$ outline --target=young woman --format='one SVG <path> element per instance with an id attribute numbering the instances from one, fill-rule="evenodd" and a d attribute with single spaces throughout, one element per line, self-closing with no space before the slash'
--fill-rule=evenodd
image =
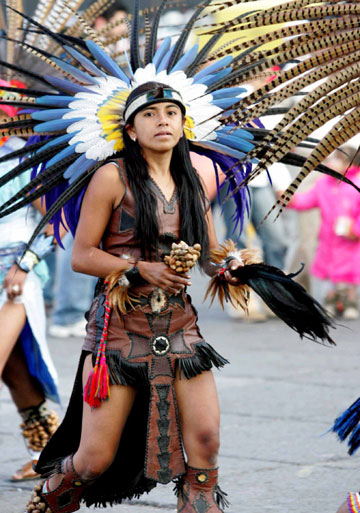
<path id="1" fill-rule="evenodd" d="M 192 245 L 200 242 L 202 249 L 200 265 L 211 276 L 217 268 L 209 262 L 209 250 L 218 246 L 207 198 L 202 184 L 191 164 L 187 144 L 183 131 L 185 109 L 179 93 L 159 83 L 149 82 L 131 92 L 125 107 L 124 151 L 121 159 L 106 164 L 96 172 L 85 193 L 75 240 L 72 262 L 74 270 L 100 277 L 97 294 L 92 304 L 78 377 L 82 375 L 84 388 L 92 370 L 106 319 L 106 294 L 109 290 L 105 278 L 115 272 L 130 284 L 131 304 L 127 302 L 125 314 L 111 310 L 108 326 L 106 358 L 111 386 L 110 398 L 97 409 L 81 401 L 81 385 L 77 379 L 68 412 L 62 425 L 42 455 L 37 469 L 42 472 L 50 467 L 55 472 L 34 495 L 54 511 L 61 511 L 62 495 L 68 497 L 70 488 L 73 494 L 67 511 L 77 511 L 81 497 L 87 504 L 115 502 L 150 489 L 158 482 L 166 483 L 177 477 L 183 476 L 179 485 L 179 512 L 194 513 L 197 501 L 208 503 L 211 512 L 219 511 L 222 495 L 217 485 L 217 457 L 219 445 L 219 406 L 211 366 L 221 367 L 227 362 L 204 341 L 198 329 L 196 313 L 186 292 L 191 283 L 189 275 L 177 273 L 164 263 L 164 256 L 169 254 L 172 243 L 181 239 Z M 231 270 L 243 265 L 234 255 L 228 263 Z M 79 413 L 72 417 L 76 404 L 82 409 L 82 421 Z M 232 283 L 238 282 L 225 271 L 225 279 Z M 185 465 L 182 449 L 183 445 L 187 458 Z M 58 459 L 67 456 L 60 464 Z"/>

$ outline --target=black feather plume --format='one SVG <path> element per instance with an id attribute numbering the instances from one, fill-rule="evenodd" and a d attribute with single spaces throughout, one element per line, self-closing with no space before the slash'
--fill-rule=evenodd
<path id="1" fill-rule="evenodd" d="M 47 81 L 40 75 L 36 73 L 34 73 L 28 70 L 26 70 L 22 67 L 10 63 L 2 60 L 0 60 L 0 66 L 4 66 L 4 67 L 12 70 L 17 72 L 17 74 L 25 75 L 26 76 L 45 84 L 49 87 L 49 85 Z"/>
<path id="2" fill-rule="evenodd" d="M 329 328 L 334 327 L 334 323 L 332 319 L 321 305 L 298 283 L 291 279 L 299 273 L 287 275 L 277 268 L 264 264 L 250 264 L 231 271 L 232 276 L 238 278 L 242 284 L 247 284 L 256 292 L 273 312 L 290 327 L 299 334 L 301 338 L 307 338 L 325 344 L 335 345 L 335 343 L 329 334 Z"/>
<path id="3" fill-rule="evenodd" d="M 46 141 L 41 141 L 24 147 L 7 154 L 0 157 L 0 164 L 9 160 L 22 157 L 25 155 L 30 154 L 30 153 L 39 149 L 49 141 L 44 140 Z M 0 180 L 0 186 L 1 184 L 1 178 Z"/>
<path id="4" fill-rule="evenodd" d="M 82 175 L 69 186 L 58 198 L 53 204 L 43 217 L 33 233 L 24 250 L 23 255 L 24 255 L 28 248 L 29 249 L 36 238 L 41 232 L 42 230 L 51 219 L 70 199 L 86 185 L 87 185 L 95 171 L 100 167 L 101 167 L 102 163 L 100 163 L 83 175 Z"/>
<path id="5" fill-rule="evenodd" d="M 136 70 L 137 68 L 142 67 L 140 56 L 139 47 L 139 0 L 135 0 L 134 11 L 132 25 L 130 43 L 130 56 L 131 61 L 130 62 L 133 70 Z"/>
<path id="6" fill-rule="evenodd" d="M 222 34 L 214 34 L 201 49 L 197 55 L 193 62 L 185 71 L 188 77 L 192 77 L 195 73 L 198 67 L 206 57 L 210 51 L 211 49 L 222 36 Z"/>
<path id="7" fill-rule="evenodd" d="M 183 50 L 192 28 L 197 19 L 198 19 L 199 15 L 212 0 L 205 0 L 195 11 L 186 25 L 177 41 L 168 64 L 167 69 L 168 73 L 178 61 L 182 55 Z"/>
<path id="8" fill-rule="evenodd" d="M 77 154 L 66 157 L 45 170 L 32 180 L 0 207 L 1 218 L 19 208 L 28 204 L 47 192 L 58 183 L 58 177 L 60 176 L 63 181 L 62 173 L 68 166 L 78 158 Z M 34 195 L 31 191 L 40 185 L 42 185 L 41 189 L 42 193 L 39 195 Z M 19 200 L 22 200 L 14 206 L 15 210 L 5 210 L 11 205 L 12 205 Z"/>
<path id="9" fill-rule="evenodd" d="M 31 157 L 25 160 L 9 171 L 5 175 L 0 178 L 0 187 L 4 185 L 12 179 L 18 176 L 27 170 L 36 166 L 45 160 L 48 160 L 56 154 L 61 150 L 67 146 L 67 143 L 63 143 L 62 145 L 58 145 L 53 147 L 37 153 Z M 5 156 L 5 157 L 12 158 L 16 157 L 15 153 L 19 152 L 14 152 Z M 27 153 L 29 153 L 30 146 L 21 149 Z M 46 176 L 47 175 L 43 176 L 46 172 L 42 173 L 41 172 L 42 180 L 46 180 Z M 33 181 L 31 184 L 34 188 L 37 184 L 33 185 Z M 49 141 L 43 141 L 42 144 L 43 144 Z"/>
<path id="10" fill-rule="evenodd" d="M 161 15 L 168 0 L 162 0 L 162 1 L 153 20 L 150 36 L 149 42 L 145 50 L 145 64 L 151 63 L 153 59 L 156 50 L 157 38 L 158 29 Z"/>
<path id="11" fill-rule="evenodd" d="M 63 182 L 65 182 L 62 172 L 52 176 L 50 180 L 45 184 L 26 196 L 26 197 L 5 210 L 1 209 L 0 214 L 0 218 L 6 217 L 8 215 L 14 212 L 40 198 L 45 195 L 49 188 L 53 188 Z M 15 201 L 13 196 L 12 200 Z M 5 209 L 5 203 L 4 206 Z"/>

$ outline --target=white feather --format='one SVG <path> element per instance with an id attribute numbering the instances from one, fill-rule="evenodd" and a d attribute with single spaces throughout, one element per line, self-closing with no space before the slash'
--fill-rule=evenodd
<path id="1" fill-rule="evenodd" d="M 97 160 L 104 160 L 115 153 L 114 148 L 116 141 L 107 141 L 103 139 L 102 140 L 102 141 L 91 147 L 86 153 L 86 157 L 90 159 Z"/>

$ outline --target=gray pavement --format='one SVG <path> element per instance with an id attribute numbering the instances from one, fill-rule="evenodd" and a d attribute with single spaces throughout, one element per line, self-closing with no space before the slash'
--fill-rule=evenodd
<path id="1" fill-rule="evenodd" d="M 348 322 L 334 332 L 337 348 L 329 348 L 301 339 L 277 319 L 255 324 L 228 318 L 217 305 L 201 304 L 205 279 L 197 275 L 191 292 L 195 305 L 199 305 L 199 322 L 203 336 L 232 363 L 220 372 L 215 371 L 222 412 L 220 464 L 222 489 L 227 490 L 231 504 L 228 513 L 262 513 L 266 511 L 280 513 L 334 512 L 348 490 L 358 491 L 360 487 L 359 456 L 347 457 L 346 447 L 338 443 L 332 434 L 325 434 L 336 416 L 360 395 L 359 361 L 360 357 L 359 321 Z M 4 386 L 0 393 L 0 513 L 22 513 L 34 482 L 13 485 L 7 478 L 25 461 L 26 453 L 18 428 L 19 418 Z M 49 342 L 60 377 L 60 388 L 63 404 L 67 403 L 81 345 L 81 339 L 50 339 Z M 159 487 L 138 501 L 104 509 L 110 512 L 137 513 L 176 512 L 172 485 Z M 91 511 L 83 506 L 81 512 Z"/>

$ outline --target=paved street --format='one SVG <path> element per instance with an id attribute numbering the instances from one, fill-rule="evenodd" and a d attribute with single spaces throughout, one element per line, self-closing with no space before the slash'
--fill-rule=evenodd
<path id="1" fill-rule="evenodd" d="M 194 280 L 192 295 L 195 304 L 199 306 L 199 323 L 204 337 L 231 361 L 231 365 L 216 374 L 222 412 L 220 465 L 221 473 L 221 487 L 228 492 L 231 503 L 228 513 L 297 513 L 334 512 L 348 489 L 356 491 L 360 488 L 360 456 L 348 457 L 345 450 L 331 434 L 324 435 L 334 418 L 360 394 L 359 364 L 360 358 L 359 321 L 339 326 L 334 335 L 338 346 L 330 349 L 308 341 L 302 341 L 284 325 L 276 320 L 255 324 L 229 319 L 217 305 L 209 309 L 207 304 L 201 304 L 204 279 L 198 276 Z M 26 454 L 18 428 L 19 418 L 5 388 L 0 391 L 0 513 L 22 513 L 33 483 L 13 484 L 8 479 L 12 472 L 24 462 Z M 63 404 L 67 404 L 81 343 L 80 339 L 50 339 L 50 345 L 60 377 L 60 388 Z M 116 513 L 135 513 L 174 512 L 176 508 L 171 486 L 161 486 L 137 502 L 105 509 Z M 85 512 L 91 509 L 81 508 Z"/>

